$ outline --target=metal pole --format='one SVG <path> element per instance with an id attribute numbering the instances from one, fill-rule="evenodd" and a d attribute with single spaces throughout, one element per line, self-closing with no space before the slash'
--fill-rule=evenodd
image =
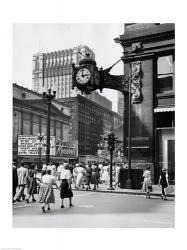
<path id="1" fill-rule="evenodd" d="M 41 163 L 42 149 L 42 143 L 43 135 L 40 133 L 38 133 L 39 147 L 38 145 L 39 159 L 38 166 L 39 164 L 39 170 L 43 169 L 42 168 Z"/>
<path id="2" fill-rule="evenodd" d="M 39 147 L 39 170 L 41 170 L 42 169 L 41 164 L 41 144 Z"/>
<path id="3" fill-rule="evenodd" d="M 49 165 L 50 161 L 50 116 L 51 100 L 49 96 L 47 103 L 48 105 L 47 120 L 47 141 L 46 145 L 47 143 L 46 148 L 46 165 Z"/>
<path id="4" fill-rule="evenodd" d="M 128 112 L 128 178 L 126 183 L 126 187 L 127 189 L 131 189 L 132 188 L 131 173 L 131 89 L 132 77 L 131 79 L 132 75 L 132 65 L 130 61 L 129 63 L 129 101 L 128 105 L 129 103 Z"/>
<path id="5" fill-rule="evenodd" d="M 108 190 L 116 190 L 113 188 L 112 181 L 112 168 L 113 156 L 113 152 L 114 151 L 110 150 L 110 188 L 109 186 Z"/>
<path id="6" fill-rule="evenodd" d="M 111 149 L 110 154 L 110 188 L 112 188 L 112 164 L 113 156 L 113 152 Z"/>
<path id="7" fill-rule="evenodd" d="M 123 93 L 124 100 L 123 107 L 123 162 L 125 162 L 125 156 L 126 142 L 125 123 L 126 110 L 125 109 L 125 93 Z"/>
<path id="8" fill-rule="evenodd" d="M 50 123 L 51 107 L 51 101 L 54 97 L 55 99 L 56 91 L 53 91 L 53 94 L 51 94 L 51 89 L 48 89 L 48 93 L 46 95 L 46 92 L 43 92 L 44 98 L 47 99 L 48 110 L 47 111 L 47 135 L 46 150 L 46 165 L 49 165 L 50 161 Z"/>

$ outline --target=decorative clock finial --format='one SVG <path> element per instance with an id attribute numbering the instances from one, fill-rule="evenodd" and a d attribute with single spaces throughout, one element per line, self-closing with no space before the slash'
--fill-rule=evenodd
<path id="1" fill-rule="evenodd" d="M 86 52 L 86 54 L 85 54 L 88 59 L 90 57 L 90 53 Z"/>

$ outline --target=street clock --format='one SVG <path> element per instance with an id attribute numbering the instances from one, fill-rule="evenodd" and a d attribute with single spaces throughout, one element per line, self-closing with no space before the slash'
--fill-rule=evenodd
<path id="1" fill-rule="evenodd" d="M 93 91 L 98 90 L 101 92 L 105 88 L 117 90 L 126 95 L 129 91 L 132 95 L 132 103 L 137 104 L 142 102 L 143 98 L 141 90 L 142 86 L 141 80 L 143 77 L 143 73 L 141 69 L 141 61 L 132 61 L 134 62 L 128 61 L 134 55 L 138 48 L 139 52 L 141 46 L 139 44 L 132 44 L 132 50 L 127 53 L 111 66 L 105 69 L 96 67 L 96 61 L 92 59 L 88 53 L 84 56 L 80 51 L 79 53 L 85 57 L 79 62 L 79 66 L 77 67 L 72 63 L 72 88 L 77 87 L 82 93 L 89 94 Z M 124 63 L 129 62 L 129 75 L 111 75 L 110 72 L 113 67 L 122 60 Z"/>
<path id="2" fill-rule="evenodd" d="M 90 94 L 90 92 L 95 90 L 98 89 L 99 89 L 100 81 L 100 76 L 95 60 L 91 59 L 89 54 L 86 54 L 85 58 L 84 58 L 79 62 L 79 66 L 77 67 L 75 67 L 74 63 L 72 66 L 73 71 L 72 88 L 76 87 L 80 90 L 86 94 Z"/>
<path id="3" fill-rule="evenodd" d="M 85 84 L 89 82 L 91 78 L 92 74 L 89 68 L 87 67 L 82 67 L 77 71 L 76 75 L 76 79 L 77 83 L 83 85 L 81 84 Z"/>

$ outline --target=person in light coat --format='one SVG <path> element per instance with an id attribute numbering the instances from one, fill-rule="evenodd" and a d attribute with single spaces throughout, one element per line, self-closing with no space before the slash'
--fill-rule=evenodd
<path id="1" fill-rule="evenodd" d="M 151 186 L 152 188 L 151 176 L 150 167 L 146 167 L 148 168 L 144 171 L 143 175 L 144 179 L 143 186 L 143 190 L 145 193 L 146 198 L 150 198 Z"/>
<path id="2" fill-rule="evenodd" d="M 85 169 L 83 167 L 81 163 L 77 168 L 76 170 L 77 172 L 76 187 L 78 190 L 80 188 L 83 183 L 83 178 L 85 173 Z"/>
<path id="3" fill-rule="evenodd" d="M 16 201 L 20 202 L 21 197 L 23 201 L 24 199 L 25 201 L 25 196 L 24 192 L 26 184 L 27 184 L 28 172 L 27 165 L 26 163 L 22 163 L 20 169 L 19 167 L 17 171 L 18 177 L 18 184 L 19 190 L 17 195 L 16 196 Z"/>

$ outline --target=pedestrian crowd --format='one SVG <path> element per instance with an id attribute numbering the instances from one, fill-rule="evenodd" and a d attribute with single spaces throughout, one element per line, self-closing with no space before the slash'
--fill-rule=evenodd
<path id="1" fill-rule="evenodd" d="M 36 164 L 23 162 L 17 169 L 13 161 L 13 193 L 12 191 L 13 199 L 13 203 L 23 201 L 29 203 L 31 197 L 32 202 L 36 202 L 35 194 L 38 194 L 38 202 L 42 204 L 41 208 L 44 213 L 51 209 L 50 204 L 55 203 L 54 186 L 60 190 L 61 208 L 64 208 L 64 199 L 69 198 L 69 207 L 73 207 L 72 199 L 73 197 L 72 187 L 78 190 L 82 189 L 89 190 L 97 190 L 100 184 L 108 185 L 110 181 L 110 167 L 108 162 L 90 162 L 86 164 L 82 162 L 74 163 L 69 163 L 65 161 L 58 164 L 53 163 L 48 165 L 44 164 L 41 170 L 39 171 Z M 145 193 L 146 198 L 151 198 L 152 187 L 150 166 L 143 173 L 144 182 L 143 182 L 142 189 Z M 113 164 L 112 169 L 112 181 L 115 187 L 120 187 L 120 170 L 123 168 L 128 168 L 128 164 Z M 166 195 L 165 188 L 169 186 L 167 170 L 163 168 L 160 175 L 159 182 L 159 187 L 161 184 L 162 190 L 161 198 L 166 200 Z M 26 187 L 28 192 L 25 193 Z M 38 172 L 41 172 L 40 176 Z"/>

